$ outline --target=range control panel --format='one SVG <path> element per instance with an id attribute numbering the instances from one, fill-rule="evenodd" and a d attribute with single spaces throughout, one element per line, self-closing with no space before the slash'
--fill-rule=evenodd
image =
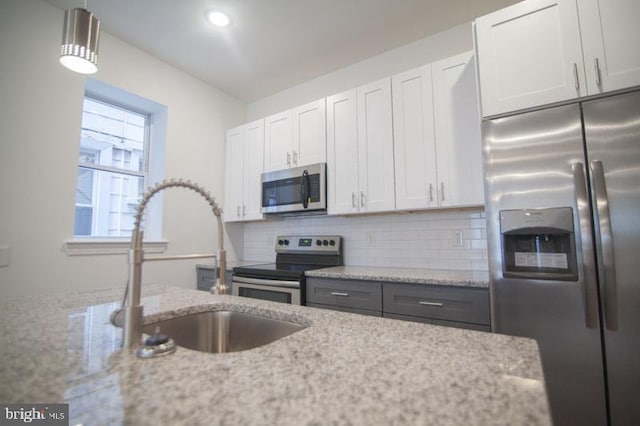
<path id="1" fill-rule="evenodd" d="M 341 237 L 333 235 L 328 237 L 327 235 L 317 236 L 283 235 L 285 236 L 277 236 L 275 243 L 275 251 L 278 253 L 316 253 L 339 254 L 341 249 Z"/>

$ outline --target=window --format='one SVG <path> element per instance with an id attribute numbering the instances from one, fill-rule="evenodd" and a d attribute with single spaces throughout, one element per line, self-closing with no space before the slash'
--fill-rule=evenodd
<path id="1" fill-rule="evenodd" d="M 75 210 L 73 234 L 76 240 L 129 240 L 133 229 L 135 212 L 146 188 L 161 180 L 164 166 L 164 135 L 166 127 L 166 107 L 124 91 L 88 78 L 83 106 L 75 200 Z M 150 203 L 144 219 L 145 239 L 160 240 L 162 202 L 158 200 Z"/>
<path id="2" fill-rule="evenodd" d="M 74 236 L 111 237 L 130 237 L 134 222 L 134 216 L 148 179 L 149 116 L 125 107 L 86 96 L 84 101 L 75 206 Z"/>

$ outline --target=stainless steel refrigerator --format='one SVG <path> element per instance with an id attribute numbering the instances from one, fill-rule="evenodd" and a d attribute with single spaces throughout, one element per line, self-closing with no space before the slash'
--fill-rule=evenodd
<path id="1" fill-rule="evenodd" d="M 509 116 L 482 122 L 486 209 L 493 330 L 499 333 L 536 338 L 539 344 L 554 425 L 640 425 L 640 90 L 609 97 Z"/>

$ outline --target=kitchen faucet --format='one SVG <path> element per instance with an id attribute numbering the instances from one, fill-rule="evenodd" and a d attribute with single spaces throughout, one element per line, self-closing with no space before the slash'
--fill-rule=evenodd
<path id="1" fill-rule="evenodd" d="M 215 284 L 210 291 L 215 294 L 228 294 L 229 290 L 225 282 L 226 262 L 226 255 L 223 245 L 223 230 L 221 216 L 222 211 L 211 194 L 198 185 L 189 181 L 173 179 L 159 183 L 144 195 L 136 211 L 131 246 L 128 253 L 129 275 L 122 308 L 114 312 L 111 317 L 111 322 L 115 325 L 122 325 L 121 313 L 124 313 L 123 348 L 130 349 L 138 347 L 138 356 L 147 357 L 159 355 L 175 350 L 175 344 L 166 345 L 163 340 L 156 342 L 156 347 L 150 350 L 144 346 L 140 347 L 142 335 L 143 308 L 140 302 L 141 288 L 142 262 L 149 261 L 205 258 L 207 257 L 217 257 L 219 274 Z M 145 208 L 152 197 L 159 192 L 172 187 L 180 187 L 192 190 L 201 195 L 208 203 L 217 219 L 218 231 L 218 249 L 215 254 L 198 254 L 167 256 L 144 257 L 143 247 L 143 233 L 140 229 L 140 225 Z"/>

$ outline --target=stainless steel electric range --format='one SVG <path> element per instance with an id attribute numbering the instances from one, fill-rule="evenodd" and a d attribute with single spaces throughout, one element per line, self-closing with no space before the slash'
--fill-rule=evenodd
<path id="1" fill-rule="evenodd" d="M 320 236 L 286 235 L 277 237 L 275 245 L 276 263 L 260 264 L 233 268 L 232 289 L 233 295 L 300 305 L 306 305 L 305 271 L 320 268 L 343 265 L 342 240 L 341 236 Z"/>

